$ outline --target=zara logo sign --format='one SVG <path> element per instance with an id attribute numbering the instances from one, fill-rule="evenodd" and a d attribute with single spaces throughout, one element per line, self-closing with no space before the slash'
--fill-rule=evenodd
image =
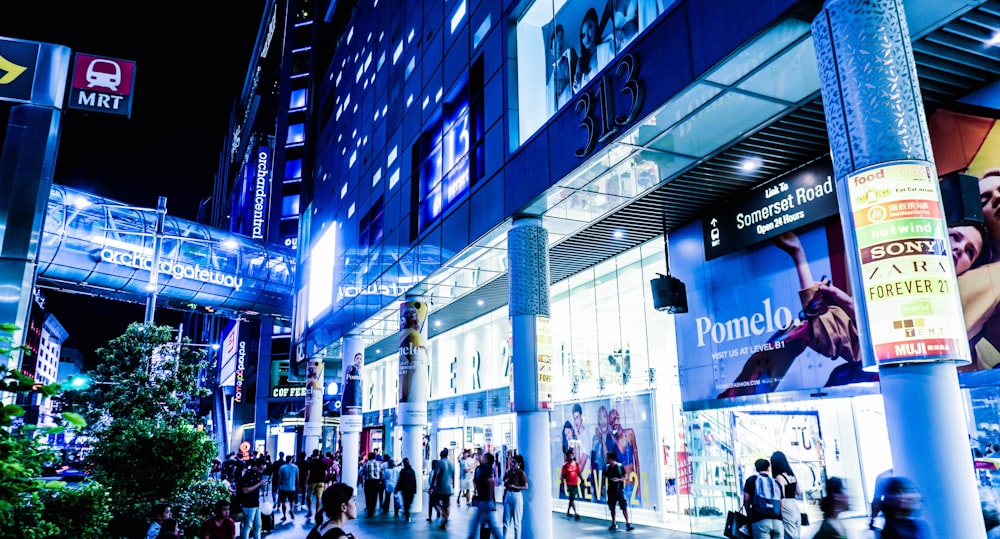
<path id="1" fill-rule="evenodd" d="M 609 70 L 602 75 L 597 86 L 579 96 L 573 106 L 581 120 L 579 126 L 584 132 L 586 137 L 584 146 L 573 151 L 576 156 L 582 158 L 589 156 L 598 144 L 612 139 L 620 133 L 622 129 L 634 122 L 643 104 L 644 94 L 641 82 L 636 78 L 638 71 L 638 61 L 634 55 L 626 54 L 615 66 L 613 70 Z M 617 98 L 618 94 L 624 97 Z"/>

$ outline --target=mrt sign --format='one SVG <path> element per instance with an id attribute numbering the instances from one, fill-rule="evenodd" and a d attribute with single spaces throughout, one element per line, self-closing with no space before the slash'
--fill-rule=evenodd
<path id="1" fill-rule="evenodd" d="M 76 53 L 73 67 L 68 108 L 107 113 L 130 117 L 135 71 L 135 62 Z"/>

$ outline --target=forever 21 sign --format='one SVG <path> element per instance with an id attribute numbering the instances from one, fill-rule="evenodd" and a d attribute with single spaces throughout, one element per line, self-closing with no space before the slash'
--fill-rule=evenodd
<path id="1" fill-rule="evenodd" d="M 599 83 L 593 90 L 584 93 L 574 102 L 574 110 L 581 116 L 580 127 L 586 134 L 585 146 L 574 150 L 575 155 L 582 158 L 591 154 L 599 141 L 603 143 L 617 135 L 622 128 L 632 123 L 641 109 L 644 95 L 641 83 L 637 80 L 638 62 L 631 53 L 621 58 L 612 70 L 605 72 L 601 77 Z M 626 96 L 619 102 L 625 114 L 616 114 L 616 93 Z"/>

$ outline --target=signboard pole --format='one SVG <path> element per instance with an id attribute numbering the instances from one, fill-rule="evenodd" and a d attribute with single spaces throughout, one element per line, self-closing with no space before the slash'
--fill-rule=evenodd
<path id="1" fill-rule="evenodd" d="M 549 539 L 553 536 L 552 525 L 552 475 L 545 465 L 552 458 L 549 443 L 549 421 L 553 407 L 552 382 L 551 337 L 548 326 L 550 311 L 548 255 L 548 236 L 538 217 L 516 218 L 508 234 L 509 278 L 509 312 L 511 325 L 513 382 L 512 389 L 518 447 L 526 462 L 526 472 L 530 488 L 524 492 L 523 536 L 541 539 Z"/>
<path id="2" fill-rule="evenodd" d="M 27 328 L 37 266 L 38 241 L 41 235 L 54 172 L 62 114 L 56 109 L 34 105 L 17 105 L 12 108 L 0 160 L 0 288 L 17 292 L 0 294 L 0 322 L 17 324 L 21 329 L 13 335 L 13 346 L 22 344 L 24 332 Z"/>
<path id="3" fill-rule="evenodd" d="M 901 1 L 828 0 L 812 27 L 847 248 L 863 354 L 879 370 L 893 463 L 893 475 L 909 477 L 917 484 L 926 506 L 935 509 L 923 513 L 935 537 L 965 537 L 981 539 L 986 536 L 975 483 L 963 407 L 955 363 L 968 363 L 970 353 L 962 322 L 962 311 L 941 200 L 907 24 Z M 899 248 L 919 244 L 925 248 L 904 250 Z"/>

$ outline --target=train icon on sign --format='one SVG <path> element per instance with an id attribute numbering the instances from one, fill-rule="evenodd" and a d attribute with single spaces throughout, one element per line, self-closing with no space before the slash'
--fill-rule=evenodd
<path id="1" fill-rule="evenodd" d="M 118 87 L 121 82 L 121 67 L 115 62 L 103 59 L 94 59 L 89 63 L 86 74 L 87 87 L 92 88 L 96 86 L 104 87 L 113 91 L 118 91 Z"/>

